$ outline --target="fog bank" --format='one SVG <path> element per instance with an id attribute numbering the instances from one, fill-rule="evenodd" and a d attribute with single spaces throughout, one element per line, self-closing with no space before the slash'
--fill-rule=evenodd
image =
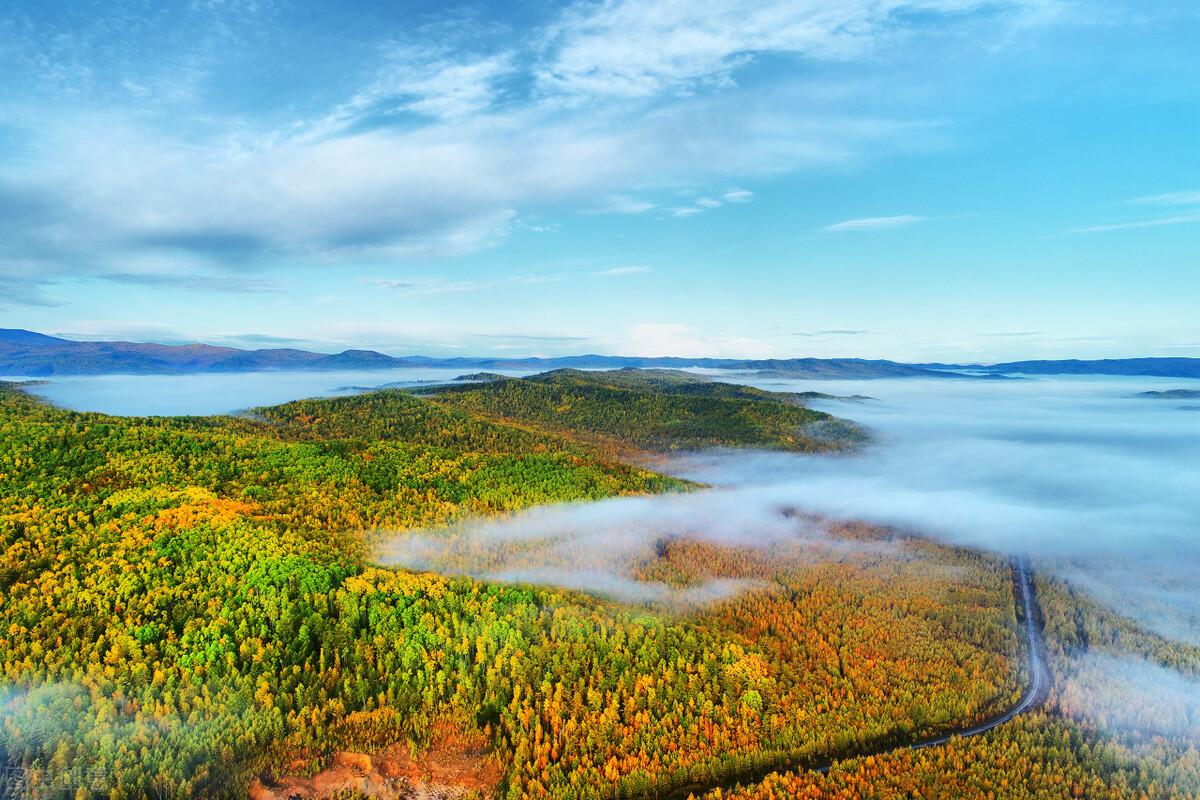
<path id="1" fill-rule="evenodd" d="M 807 509 L 827 514 L 913 528 L 947 541 L 1007 553 L 1028 553 L 1117 609 L 1165 635 L 1200 643 L 1200 419 L 1176 403 L 1134 396 L 1143 390 L 1199 387 L 1200 381 L 1123 378 L 1043 378 L 1017 381 L 877 381 L 869 386 L 878 403 L 852 404 L 825 402 L 818 407 L 862 423 L 875 433 L 876 443 L 859 456 L 844 459 L 806 458 L 772 454 L 714 454 L 679 460 L 674 471 L 697 480 L 771 491 Z M 763 388 L 844 393 L 858 384 L 758 381 Z"/>
<path id="2" fill-rule="evenodd" d="M 773 548 L 785 543 L 812 548 L 814 558 L 837 545 L 810 521 L 780 515 L 780 509 L 793 507 L 838 519 L 863 520 L 910 529 L 950 542 L 1010 554 L 1027 554 L 1157 631 L 1192 642 L 1200 639 L 1200 418 L 1174 403 L 1133 397 L 1148 389 L 1197 388 L 1200 382 L 1174 379 L 1081 378 L 1008 381 L 907 380 L 860 382 L 743 380 L 768 389 L 852 394 L 867 391 L 878 400 L 860 403 L 825 401 L 816 406 L 869 427 L 876 441 L 854 456 L 815 456 L 739 451 L 715 452 L 678 458 L 666 465 L 669 472 L 718 487 L 709 491 L 666 497 L 625 499 L 531 511 L 503 521 L 471 526 L 449 537 L 444 533 L 397 541 L 383 558 L 394 564 L 461 571 L 489 578 L 543 576 L 547 581 L 592 590 L 629 581 L 620 564 L 642 555 L 662 536 L 685 536 Z M 513 541 L 542 541 L 538 554 L 512 555 Z M 507 543 L 480 559 L 485 541 Z M 473 543 L 469 554 L 457 543 L 465 535 Z"/>
<path id="3" fill-rule="evenodd" d="M 402 533 L 389 538 L 376 553 L 382 563 L 453 574 L 465 574 L 486 580 L 562 586 L 633 602 L 663 603 L 675 606 L 696 606 L 725 598 L 755 585 L 752 581 L 720 578 L 684 588 L 638 578 L 638 568 L 655 560 L 658 549 L 677 538 L 728 546 L 769 548 L 773 553 L 793 559 L 829 559 L 843 557 L 864 550 L 895 549 L 884 543 L 851 542 L 828 534 L 825 525 L 814 519 L 796 514 L 752 486 L 729 490 L 717 489 L 652 497 L 625 497 L 593 502 L 541 507 L 504 519 L 466 522 L 448 530 Z"/>
<path id="4" fill-rule="evenodd" d="M 1059 705 L 1069 716 L 1091 720 L 1099 727 L 1121 733 L 1134 733 L 1146 738 L 1157 736 L 1179 737 L 1200 743 L 1200 681 L 1148 661 L 1091 652 L 1072 661 L 1060 691 Z"/>

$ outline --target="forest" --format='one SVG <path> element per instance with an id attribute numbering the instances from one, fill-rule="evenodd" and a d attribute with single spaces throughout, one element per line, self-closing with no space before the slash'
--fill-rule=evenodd
<path id="1" fill-rule="evenodd" d="M 618 447 L 655 450 L 685 450 L 706 447 L 742 447 L 799 452 L 822 452 L 848 449 L 865 440 L 866 434 L 848 421 L 806 407 L 801 395 L 765 391 L 757 388 L 714 381 L 695 374 L 669 370 L 626 369 L 603 372 L 561 369 L 522 379 L 504 379 L 429 388 L 425 393 L 436 403 L 495 420 L 559 432 Z"/>
<path id="2" fill-rule="evenodd" d="M 709 446 L 841 451 L 863 441 L 865 433 L 790 396 L 659 372 L 597 373 L 562 372 L 413 392 L 394 390 L 294 402 L 233 417 L 120 418 L 51 408 L 12 384 L 0 385 L 0 755 L 30 797 L 244 797 L 255 778 L 317 772 L 341 751 L 374 752 L 396 744 L 423 753 L 446 728 L 481 738 L 501 777 L 494 793 L 505 798 L 650 798 L 690 785 L 718 786 L 751 768 L 847 757 L 827 774 L 782 771 L 751 787 L 725 786 L 710 797 L 1192 797 L 1200 784 L 1194 720 L 1180 720 L 1179 735 L 1147 737 L 1108 728 L 1079 703 L 1079 687 L 1094 684 L 1084 653 L 1101 652 L 1200 674 L 1200 651 L 1165 639 L 1096 604 L 1061 581 L 1039 576 L 1038 593 L 1056 682 L 1048 705 L 987 735 L 928 750 L 854 758 L 879 746 L 958 728 L 1007 708 L 1022 691 L 1022 648 L 1007 563 L 1000 557 L 937 544 L 908 531 L 815 519 L 827 544 L 762 549 L 672 537 L 634 569 L 639 580 L 686 586 L 714 579 L 737 580 L 744 590 L 689 609 L 620 601 L 575 591 L 381 567 L 374 557 L 380 531 L 438 530 L 457 520 L 504 515 L 539 504 L 705 489 L 633 464 L 633 453 Z"/>

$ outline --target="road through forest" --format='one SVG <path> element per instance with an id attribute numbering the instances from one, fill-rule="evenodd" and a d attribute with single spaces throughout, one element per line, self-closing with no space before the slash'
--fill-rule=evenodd
<path id="1" fill-rule="evenodd" d="M 1006 723 L 1043 702 L 1050 688 L 1050 681 L 1031 570 L 1027 558 L 1014 558 L 1011 563 L 1014 600 L 1018 614 L 1018 626 L 1022 628 L 1026 658 L 1027 682 L 1024 692 L 1014 705 L 972 726 L 955 728 L 915 741 L 880 740 L 834 758 L 820 759 L 783 757 L 768 764 L 741 769 L 712 782 L 688 782 L 663 790 L 655 790 L 637 795 L 638 800 L 681 800 L 717 789 L 727 790 L 760 782 L 771 773 L 790 771 L 826 772 L 837 763 L 848 759 L 884 755 L 901 751 L 922 749 L 942 745 L 955 738 L 964 738 L 982 735 Z"/>

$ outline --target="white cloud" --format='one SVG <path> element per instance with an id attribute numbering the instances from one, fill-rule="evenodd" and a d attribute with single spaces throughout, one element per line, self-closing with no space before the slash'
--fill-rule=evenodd
<path id="1" fill-rule="evenodd" d="M 832 232 L 863 231 L 900 228 L 926 221 L 926 217 L 908 214 L 893 216 L 851 219 L 825 226 L 823 230 Z"/>
<path id="2" fill-rule="evenodd" d="M 518 275 L 493 280 L 471 281 L 446 281 L 433 277 L 426 277 L 407 279 L 392 279 L 378 278 L 369 282 L 383 289 L 394 290 L 405 296 L 416 296 L 442 294 L 465 293 L 492 290 L 503 287 L 536 285 L 559 282 L 564 279 L 565 275 Z"/>
<path id="3" fill-rule="evenodd" d="M 1081 227 L 1067 230 L 1066 234 L 1087 234 L 1113 231 L 1163 227 L 1200 222 L 1200 191 L 1187 190 L 1164 193 L 1139 197 L 1126 201 L 1127 205 L 1155 206 L 1165 208 L 1172 208 L 1177 212 L 1172 215 L 1122 222 Z"/>
<path id="4" fill-rule="evenodd" d="M 487 110 L 498 97 L 497 83 L 514 71 L 513 55 L 507 52 L 477 57 L 456 57 L 450 50 L 421 46 L 393 44 L 387 47 L 373 79 L 327 115 L 301 126 L 305 137 L 314 140 L 342 132 L 365 118 L 385 119 L 407 112 L 437 119 L 452 120 Z"/>
<path id="5" fill-rule="evenodd" d="M 1200 191 L 1178 191 L 1141 197 L 1130 200 L 1129 204 L 1170 206 L 1191 205 L 1200 205 Z"/>
<path id="6" fill-rule="evenodd" d="M 655 203 L 650 202 L 623 194 L 614 194 L 609 197 L 601 204 L 589 210 L 590 213 L 639 214 L 651 210 L 657 207 Z"/>
<path id="7" fill-rule="evenodd" d="M 645 273 L 651 271 L 649 266 L 635 265 L 633 266 L 625 266 L 594 272 L 592 274 L 599 277 L 611 277 L 628 275 Z"/>
<path id="8" fill-rule="evenodd" d="M 807 331 L 791 331 L 789 335 L 808 338 L 816 338 L 848 336 L 875 335 L 875 332 L 866 330 L 856 329 L 825 329 L 827 330 Z"/>
<path id="9" fill-rule="evenodd" d="M 754 197 L 754 193 L 750 191 L 741 189 L 733 189 L 726 192 L 722 195 L 722 199 L 726 202 L 733 203 L 742 203 L 751 201 Z"/>
<path id="10" fill-rule="evenodd" d="M 1071 234 L 1081 234 L 1098 233 L 1112 231 L 1152 228 L 1200 222 L 1200 213 L 1182 215 L 1121 223 L 1107 224 L 1071 229 L 1065 232 Z"/>
<path id="11" fill-rule="evenodd" d="M 729 85 L 736 69 L 760 53 L 786 53 L 814 59 L 844 60 L 865 54 L 881 39 L 902 28 L 905 14 L 949 15 L 986 7 L 1018 9 L 1031 3 L 1013 0 L 842 0 L 834 4 L 823 0 L 622 0 L 597 4 L 580 2 L 567 11 L 559 22 L 547 30 L 543 46 L 549 55 L 535 76 L 546 95 L 645 97 L 671 91 L 686 92 L 698 84 Z"/>
<path id="12" fill-rule="evenodd" d="M 29 116 L 23 136 L 36 145 L 18 162 L 0 163 L 0 278 L 22 282 L 25 301 L 45 301 L 46 281 L 67 274 L 110 272 L 151 261 L 164 270 L 269 269 L 281 264 L 318 266 L 357 261 L 453 256 L 494 246 L 506 240 L 522 213 L 566 203 L 576 208 L 634 214 L 662 208 L 664 214 L 687 217 L 722 203 L 747 203 L 754 193 L 738 188 L 697 200 L 695 206 L 664 208 L 644 196 L 877 157 L 927 143 L 943 123 L 859 113 L 845 93 L 790 80 L 770 80 L 734 92 L 699 90 L 728 85 L 736 66 L 759 51 L 847 59 L 906 24 L 899 18 L 908 12 L 945 16 L 984 5 L 1015 8 L 1019 2 L 968 0 L 854 0 L 716 4 L 670 2 L 615 2 L 572 6 L 556 23 L 490 51 L 433 35 L 372 48 L 375 61 L 346 70 L 350 90 L 294 120 L 240 118 L 213 111 L 201 91 L 160 108 L 157 91 L 129 106 L 107 103 Z M 577 99 L 587 93 L 592 99 L 565 111 L 555 97 Z M 628 102 L 627 97 L 652 95 L 653 102 Z"/>
<path id="13" fill-rule="evenodd" d="M 250 267 L 287 258 L 292 264 L 331 265 L 355 258 L 399 259 L 456 255 L 494 246 L 507 238 L 521 208 L 625 196 L 621 189 L 650 181 L 662 188 L 749 175 L 768 175 L 806 166 L 853 161 L 861 152 L 886 150 L 927 132 L 908 123 L 855 119 L 803 108 L 786 99 L 789 89 L 770 88 L 758 99 L 765 107 L 794 109 L 766 124 L 742 113 L 746 96 L 724 95 L 680 100 L 648 117 L 613 108 L 566 116 L 534 108 L 431 123 L 413 128 L 387 128 L 323 138 L 268 136 L 232 147 L 227 138 L 193 141 L 132 124 L 122 114 L 48 120 L 40 141 L 48 159 L 18 181 L 0 171 L 0 193 L 45 199 L 42 207 L 22 213 L 21 231 L 0 241 L 0 274 L 110 272 L 133 259 L 150 257 L 165 268 L 174 262 L 192 269 Z M 613 210 L 644 212 L 648 204 L 635 200 Z M 694 215 L 701 209 L 692 207 L 671 214 Z"/>

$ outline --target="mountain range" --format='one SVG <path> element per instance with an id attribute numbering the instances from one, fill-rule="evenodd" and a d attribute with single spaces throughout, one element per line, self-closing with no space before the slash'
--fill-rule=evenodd
<path id="1" fill-rule="evenodd" d="M 761 376 L 786 378 L 853 379 L 921 377 L 930 378 L 1003 378 L 1016 375 L 1047 375 L 1054 374 L 1151 376 L 1200 378 L 1200 358 L 1160 358 L 1022 361 L 993 364 L 902 363 L 893 361 L 846 358 L 747 359 L 584 355 L 548 358 L 527 358 L 391 356 L 371 350 L 346 350 L 335 355 L 288 348 L 248 350 L 203 344 L 170 345 L 121 341 L 76 341 L 20 329 L 0 329 L 0 375 L 30 377 L 62 375 L 231 373 L 276 370 L 324 370 L 420 368 L 542 370 L 563 368 L 692 367 L 749 371 Z"/>

